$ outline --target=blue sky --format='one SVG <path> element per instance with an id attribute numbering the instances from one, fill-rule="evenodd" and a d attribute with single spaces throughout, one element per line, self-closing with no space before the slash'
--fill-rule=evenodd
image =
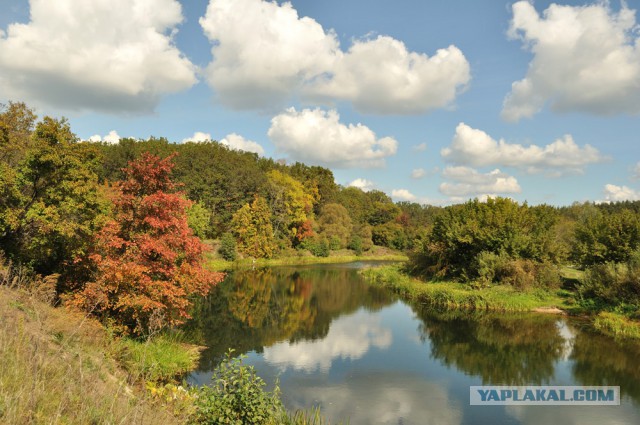
<path id="1" fill-rule="evenodd" d="M 294 0 L 290 3 L 249 0 L 30 0 L 0 0 L 0 102 L 21 100 L 36 108 L 38 113 L 67 117 L 79 138 L 114 141 L 119 137 L 165 136 L 172 141 L 209 138 L 270 157 L 331 167 L 338 183 L 383 190 L 395 199 L 442 205 L 496 194 L 535 204 L 567 205 L 574 201 L 640 200 L 640 33 L 637 15 L 640 1 L 583 2 L 465 1 Z"/>

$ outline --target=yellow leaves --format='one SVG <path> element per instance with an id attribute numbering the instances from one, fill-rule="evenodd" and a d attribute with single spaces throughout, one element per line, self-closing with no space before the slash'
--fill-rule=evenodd
<path id="1" fill-rule="evenodd" d="M 152 398 L 166 405 L 169 405 L 175 414 L 188 414 L 193 412 L 194 408 L 194 402 L 198 397 L 196 391 L 190 391 L 180 385 L 176 385 L 169 383 L 162 386 L 159 386 L 152 382 L 146 382 L 145 387 Z"/>

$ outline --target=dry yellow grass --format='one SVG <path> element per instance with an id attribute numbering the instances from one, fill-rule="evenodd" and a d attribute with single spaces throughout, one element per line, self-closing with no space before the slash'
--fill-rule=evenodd
<path id="1" fill-rule="evenodd" d="M 182 423 L 184 418 L 175 417 L 162 406 L 154 404 L 143 389 L 128 381 L 127 375 L 110 355 L 112 342 L 107 336 L 102 326 L 93 320 L 61 308 L 52 308 L 21 291 L 0 286 L 0 424 L 160 424 Z"/>

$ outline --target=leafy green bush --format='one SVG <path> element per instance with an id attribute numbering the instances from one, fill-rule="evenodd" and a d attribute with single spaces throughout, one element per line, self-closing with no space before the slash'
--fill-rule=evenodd
<path id="1" fill-rule="evenodd" d="M 326 240 L 319 238 L 315 237 L 306 238 L 301 244 L 301 247 L 308 250 L 312 254 L 317 257 L 328 257 L 330 253 L 330 246 Z"/>
<path id="2" fill-rule="evenodd" d="M 588 210 L 581 219 L 575 229 L 575 241 L 572 254 L 574 261 L 583 266 L 588 266 L 610 262 L 621 263 L 629 261 L 634 254 L 640 247 L 640 216 L 633 211 L 626 209 L 608 212 L 597 210 Z"/>
<path id="3" fill-rule="evenodd" d="M 224 259 L 228 261 L 233 261 L 237 258 L 236 245 L 236 241 L 234 237 L 231 233 L 226 233 L 222 235 L 220 242 L 220 246 L 218 252 L 222 257 Z"/>
<path id="4" fill-rule="evenodd" d="M 231 357 L 232 352 L 230 351 L 214 373 L 212 385 L 199 388 L 195 400 L 196 412 L 191 419 L 191 424 L 279 424 L 288 421 L 286 412 L 279 398 L 279 388 L 277 384 L 272 392 L 264 391 L 265 383 L 256 373 L 254 368 L 241 365 L 243 356 L 235 359 Z"/>
<path id="5" fill-rule="evenodd" d="M 361 237 L 357 235 L 356 235 L 354 236 L 353 236 L 348 246 L 348 248 L 353 250 L 358 256 L 362 254 L 363 252 L 363 241 Z"/>
<path id="6" fill-rule="evenodd" d="M 558 268 L 554 265 L 547 262 L 535 262 L 530 260 L 509 258 L 505 253 L 495 254 L 487 251 L 483 251 L 476 257 L 475 266 L 479 277 L 474 281 L 475 286 L 486 287 L 493 283 L 510 285 L 519 290 L 525 290 L 534 287 L 538 288 L 555 289 L 559 288 L 561 284 L 561 280 Z"/>
<path id="7" fill-rule="evenodd" d="M 203 239 L 211 235 L 210 222 L 211 214 L 201 202 L 194 202 L 187 210 L 187 221 L 189 226 L 197 237 Z"/>
<path id="8" fill-rule="evenodd" d="M 485 283 L 492 281 L 510 281 L 515 287 L 526 287 L 535 284 L 535 264 L 547 262 L 557 262 L 561 255 L 555 239 L 554 226 L 557 220 L 558 212 L 546 206 L 530 207 L 505 198 L 490 199 L 485 202 L 473 201 L 448 207 L 435 218 L 432 232 L 412 256 L 410 267 L 414 271 L 430 278 L 443 277 L 471 281 L 478 280 Z M 500 269 L 503 276 L 497 276 Z M 511 260 L 504 263 L 503 258 Z"/>
<path id="9" fill-rule="evenodd" d="M 375 226 L 372 230 L 372 239 L 374 244 L 391 248 L 393 249 L 402 250 L 408 247 L 409 243 L 405 232 L 403 228 L 400 224 L 393 222 L 389 222 Z"/>
<path id="10" fill-rule="evenodd" d="M 329 249 L 334 251 L 342 248 L 342 242 L 340 238 L 339 237 L 334 235 L 330 237 L 329 242 Z"/>
<path id="11" fill-rule="evenodd" d="M 619 310 L 626 310 L 637 313 L 640 303 L 640 250 L 636 250 L 628 261 L 624 263 L 609 263 L 594 265 L 587 269 L 582 283 L 578 287 L 578 293 L 582 305 L 588 308 L 598 308 L 614 307 Z"/>

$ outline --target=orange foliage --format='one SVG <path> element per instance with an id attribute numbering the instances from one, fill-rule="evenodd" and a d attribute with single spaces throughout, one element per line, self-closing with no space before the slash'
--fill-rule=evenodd
<path id="1" fill-rule="evenodd" d="M 196 295 L 206 295 L 214 285 L 221 281 L 223 274 L 205 270 L 202 266 L 202 257 L 206 246 L 193 234 L 187 223 L 186 210 L 191 204 L 171 180 L 172 156 L 165 159 L 146 153 L 139 160 L 131 161 L 125 171 L 126 180 L 117 184 L 114 202 L 114 218 L 105 225 L 97 236 L 93 251 L 87 259 L 94 271 L 94 279 L 69 299 L 68 303 L 102 316 L 111 318 L 135 333 L 142 333 L 161 325 L 174 326 L 189 318 L 188 312 L 191 305 L 190 297 Z M 156 323 L 160 316 L 162 324 L 150 323 L 152 316 Z"/>

